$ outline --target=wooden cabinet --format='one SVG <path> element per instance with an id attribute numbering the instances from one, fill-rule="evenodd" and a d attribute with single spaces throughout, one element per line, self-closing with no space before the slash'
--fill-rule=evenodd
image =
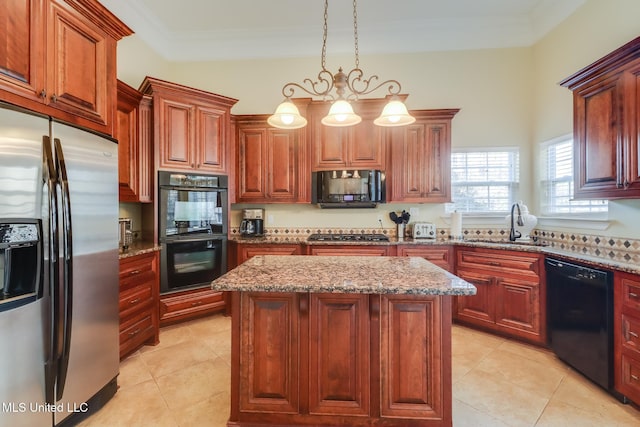
<path id="1" fill-rule="evenodd" d="M 160 325 L 164 326 L 199 317 L 208 315 L 225 309 L 225 301 L 224 292 L 212 291 L 208 287 L 162 295 L 160 301 Z"/>
<path id="2" fill-rule="evenodd" d="M 573 91 L 574 119 L 574 198 L 603 198 L 607 199 L 640 197 L 639 145 L 640 101 L 640 36 L 559 83 Z"/>
<path id="3" fill-rule="evenodd" d="M 158 252 L 154 252 L 120 259 L 119 284 L 120 339 L 120 358 L 122 359 L 145 344 L 156 345 L 159 341 L 159 328 L 158 309 L 159 293 Z"/>
<path id="4" fill-rule="evenodd" d="M 119 198 L 120 202 L 152 202 L 152 150 L 149 129 L 149 117 L 150 99 L 131 87 L 118 80 L 118 104 L 115 136 L 118 140 L 118 158 Z"/>
<path id="5" fill-rule="evenodd" d="M 308 254 L 311 255 L 338 256 L 391 256 L 395 255 L 395 247 L 388 245 L 312 245 L 308 245 Z"/>
<path id="6" fill-rule="evenodd" d="M 368 99 L 357 101 L 352 103 L 355 112 L 362 117 L 362 122 L 354 126 L 344 127 L 334 127 L 322 125 L 320 120 L 328 113 L 330 106 L 329 102 L 312 101 L 309 107 L 309 132 L 311 141 L 312 161 L 312 170 L 355 169 L 373 169 L 386 170 L 386 142 L 384 136 L 386 132 L 385 128 L 373 124 L 373 120 L 378 117 L 384 106 L 386 99 Z"/>
<path id="7" fill-rule="evenodd" d="M 453 261 L 452 257 L 453 249 L 451 246 L 419 245 L 416 244 L 412 245 L 401 245 L 397 246 L 397 256 L 421 257 L 450 272 L 453 271 Z"/>
<path id="8" fill-rule="evenodd" d="M 268 425 L 338 425 L 419 427 L 451 425 L 450 328 L 450 298 L 434 296 L 242 292 L 233 294 L 233 337 L 239 337 L 232 347 L 233 356 L 231 412 L 230 421 L 237 426 Z"/>
<path id="9" fill-rule="evenodd" d="M 455 316 L 458 322 L 482 327 L 499 333 L 539 344 L 546 344 L 546 318 L 545 314 L 546 298 L 544 279 L 543 258 L 540 254 L 521 252 L 492 250 L 480 248 L 458 248 L 457 253 L 457 264 L 456 275 L 476 286 L 478 292 L 473 296 L 457 297 L 456 311 Z"/>
<path id="10" fill-rule="evenodd" d="M 157 170 L 187 170 L 207 173 L 228 174 L 230 169 L 229 164 L 231 136 L 230 110 L 237 100 L 208 92 L 153 78 L 147 76 L 140 87 L 141 92 L 151 96 L 153 101 L 153 132 L 155 152 L 155 166 Z"/>
<path id="11" fill-rule="evenodd" d="M 407 202 L 411 203 L 432 202 L 442 203 L 451 201 L 450 165 L 451 137 L 451 121 L 459 109 L 447 109 L 445 110 L 422 110 L 409 112 L 416 118 L 416 122 L 410 125 L 392 129 L 388 135 L 392 161 L 390 170 L 388 174 L 389 179 L 387 200 L 394 202 Z"/>
<path id="12" fill-rule="evenodd" d="M 0 99 L 84 127 L 108 134 L 114 134 L 116 109 L 116 41 L 133 32 L 95 0 L 16 0 L 3 5 L 3 13 L 0 17 L 0 46 Z"/>
<path id="13" fill-rule="evenodd" d="M 229 261 L 230 269 L 257 255 L 301 255 L 303 252 L 301 244 L 296 244 L 264 243 L 256 244 L 252 243 L 244 244 L 231 241 L 230 244 L 230 254 L 236 258 Z"/>
<path id="14" fill-rule="evenodd" d="M 278 129 L 268 126 L 266 115 L 254 115 L 252 116 L 235 116 L 236 138 L 237 143 L 236 156 L 236 202 L 241 203 L 310 203 L 310 175 L 305 129 L 287 130 Z"/>
<path id="15" fill-rule="evenodd" d="M 615 389 L 635 403 L 640 405 L 640 276 L 615 271 L 614 278 L 614 380 Z"/>

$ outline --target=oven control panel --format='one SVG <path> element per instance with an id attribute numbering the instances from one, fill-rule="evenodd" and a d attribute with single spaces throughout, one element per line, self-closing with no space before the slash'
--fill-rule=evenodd
<path id="1" fill-rule="evenodd" d="M 436 226 L 432 223 L 414 223 L 412 231 L 412 237 L 415 239 L 436 239 Z"/>

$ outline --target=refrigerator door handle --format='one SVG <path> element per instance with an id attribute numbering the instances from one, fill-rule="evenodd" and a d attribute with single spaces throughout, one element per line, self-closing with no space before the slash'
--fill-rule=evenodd
<path id="1" fill-rule="evenodd" d="M 59 249 L 57 187 L 57 176 L 52 154 L 53 153 L 50 138 L 43 135 L 43 181 L 45 182 L 49 215 L 49 239 L 48 268 L 49 282 L 45 292 L 49 297 L 49 305 L 44 320 L 45 339 L 44 343 L 45 355 L 45 397 L 48 404 L 55 404 L 55 388 L 59 355 L 58 349 L 59 335 L 59 298 L 57 293 L 59 288 L 59 265 L 58 261 Z"/>
<path id="2" fill-rule="evenodd" d="M 56 399 L 61 400 L 66 380 L 68 367 L 71 342 L 72 315 L 73 299 L 73 265 L 72 232 L 70 196 L 69 188 L 66 169 L 62 147 L 59 139 L 55 138 L 54 142 L 56 162 L 59 177 L 58 181 L 61 190 L 63 251 L 64 264 L 63 269 L 63 292 L 62 301 L 63 305 L 62 320 L 62 346 L 59 356 L 57 381 L 56 390 Z"/>

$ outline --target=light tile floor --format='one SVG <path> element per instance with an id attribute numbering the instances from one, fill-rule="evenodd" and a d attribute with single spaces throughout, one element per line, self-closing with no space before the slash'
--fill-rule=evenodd
<path id="1" fill-rule="evenodd" d="M 587 427 L 640 426 L 640 412 L 629 405 L 623 405 L 561 362 L 549 351 L 459 326 L 453 326 L 453 414 L 455 427 L 502 427 L 506 426 L 567 427 Z M 230 360 L 230 320 L 221 314 L 161 329 L 160 345 L 144 347 L 121 363 L 119 380 L 120 388 L 115 397 L 100 411 L 82 423 L 81 427 L 136 427 L 140 426 L 175 427 L 225 427 L 229 409 Z"/>

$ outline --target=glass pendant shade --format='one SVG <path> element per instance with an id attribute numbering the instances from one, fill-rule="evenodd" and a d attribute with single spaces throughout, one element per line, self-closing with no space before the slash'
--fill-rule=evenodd
<path id="1" fill-rule="evenodd" d="M 274 114 L 267 119 L 267 121 L 271 126 L 282 129 L 297 129 L 306 126 L 307 120 L 301 116 L 297 107 L 290 101 L 287 99 L 280 104 L 279 104 Z"/>
<path id="2" fill-rule="evenodd" d="M 354 113 L 353 109 L 350 103 L 343 99 L 337 99 L 331 106 L 328 114 L 321 121 L 322 124 L 329 126 L 334 126 L 338 127 L 345 126 L 351 126 L 361 122 L 361 117 Z"/>
<path id="3" fill-rule="evenodd" d="M 407 112 L 408 111 L 404 103 L 398 100 L 390 100 L 385 106 L 380 116 L 374 120 L 374 124 L 380 126 L 392 127 L 395 126 L 404 126 L 413 123 L 417 120 Z"/>

